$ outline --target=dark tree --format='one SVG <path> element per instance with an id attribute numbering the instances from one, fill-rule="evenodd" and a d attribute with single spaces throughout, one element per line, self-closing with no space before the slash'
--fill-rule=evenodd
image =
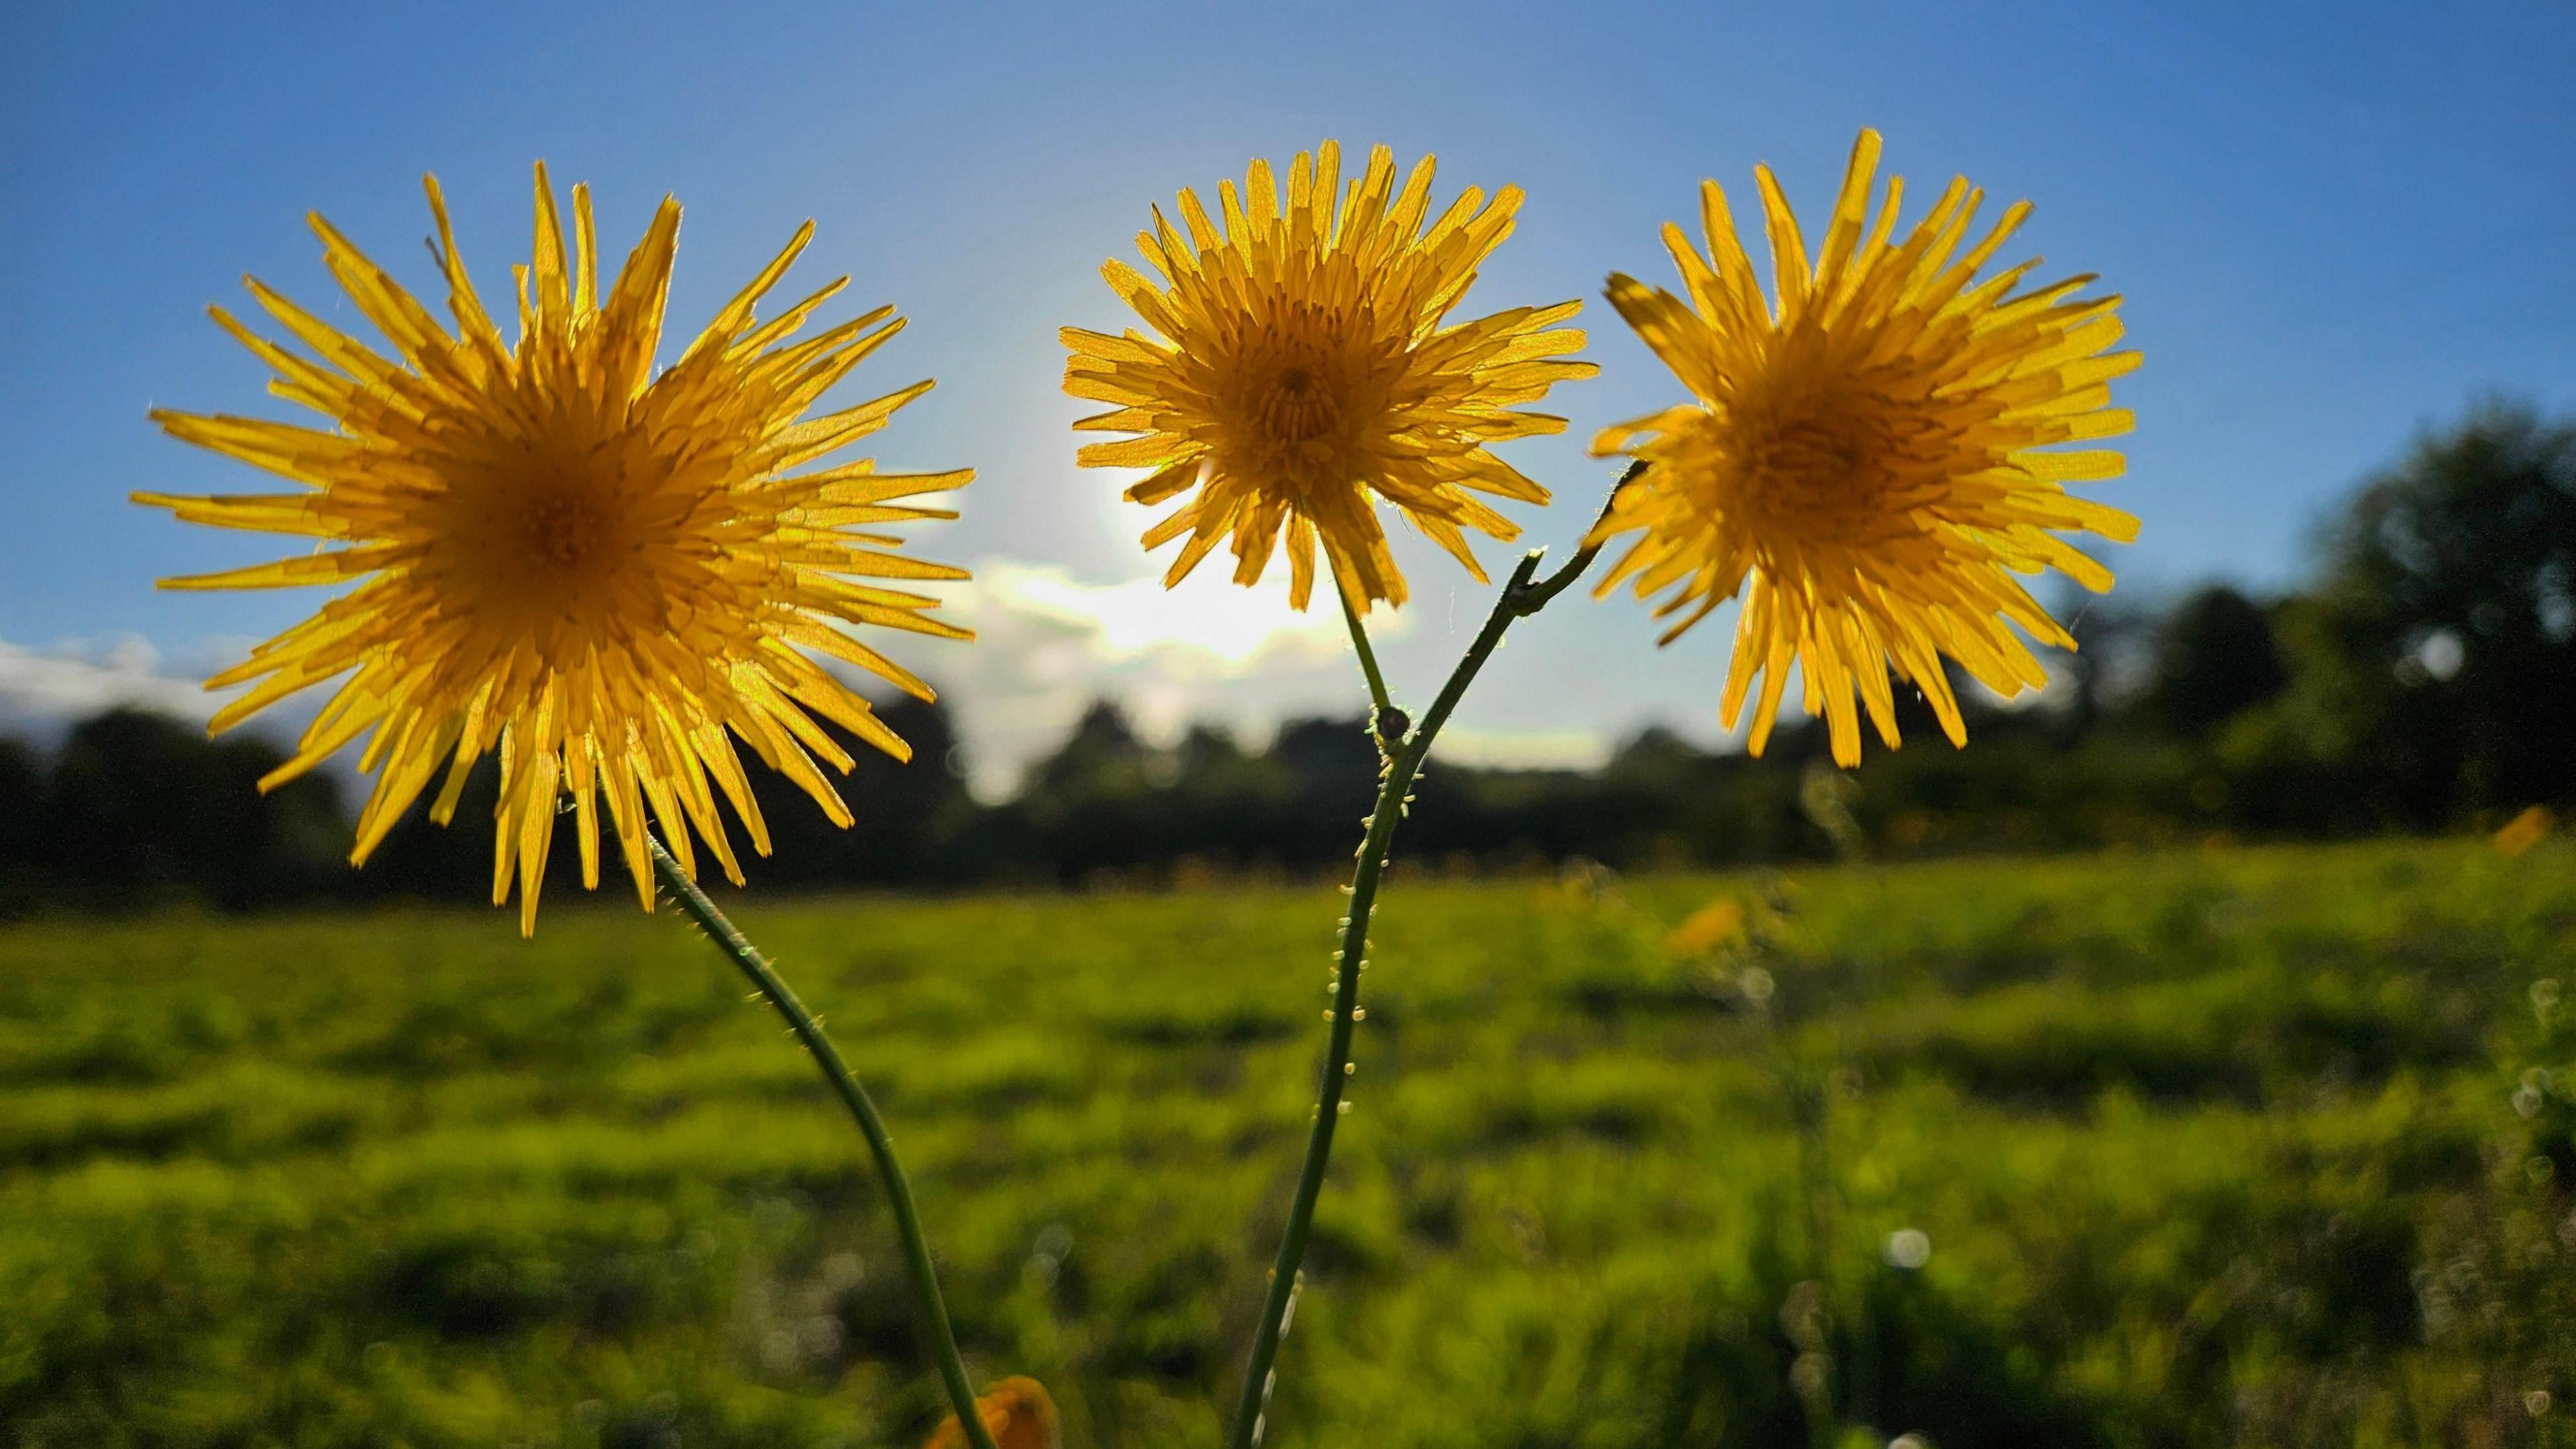
<path id="1" fill-rule="evenodd" d="M 2399 774 L 2411 812 L 2432 816 L 2569 797 L 2576 778 L 2576 537 L 2576 426 L 2546 423 L 2525 406 L 2489 402 L 2452 430 L 2424 437 L 2398 466 L 2370 481 L 2330 532 L 2321 596 L 2331 645 L 2349 651 L 2372 680 L 2367 750 L 2381 769 Z"/>
<path id="2" fill-rule="evenodd" d="M 745 847 L 739 852 L 751 886 L 812 890 L 852 884 L 923 884 L 945 876 L 939 843 L 971 808 L 960 772 L 955 735 L 945 707 L 904 697 L 878 710 L 879 718 L 911 747 L 912 759 L 903 762 L 827 723 L 824 727 L 853 759 L 851 771 L 840 776 L 826 763 L 823 770 L 854 818 L 848 830 L 836 826 L 817 802 L 793 782 L 753 761 L 746 764 L 774 848 L 766 860 Z"/>
<path id="3" fill-rule="evenodd" d="M 1032 802 L 1063 801 L 1131 792 L 1142 787 L 1148 777 L 1148 753 L 1117 704 L 1108 700 L 1095 700 L 1058 752 L 1032 767 L 1023 784 L 1023 792 Z"/>
<path id="4" fill-rule="evenodd" d="M 1222 788 L 1240 779 L 1250 759 L 1234 736 L 1222 727 L 1203 723 L 1192 726 L 1173 754 L 1173 778 L 1184 789 Z"/>
<path id="5" fill-rule="evenodd" d="M 41 800 L 42 774 L 38 754 L 22 741 L 0 738 L 0 918 L 31 908 L 42 895 L 35 877 L 39 864 L 37 827 Z"/>
<path id="6" fill-rule="evenodd" d="M 2162 620 L 2155 632 L 2153 663 L 2146 703 L 2162 725 L 2188 738 L 2202 738 L 2247 709 L 2279 694 L 2289 676 L 2267 611 L 2239 591 L 2224 585 L 2209 585 L 2187 596 Z"/>
<path id="7" fill-rule="evenodd" d="M 1281 726 L 1270 750 L 1271 760 L 1286 771 L 1296 810 L 1287 834 L 1291 858 L 1312 865 L 1344 860 L 1356 849 L 1379 786 L 1380 761 L 1377 747 L 1368 734 L 1364 715 L 1340 719 L 1310 718 L 1291 720 Z M 1428 769 L 1416 794 L 1441 789 L 1444 769 Z M 1427 818 L 1434 812 L 1428 807 L 1417 813 Z"/>
<path id="8" fill-rule="evenodd" d="M 2060 739 L 2070 742 L 2084 738 L 2135 703 L 2135 683 L 2155 622 L 2148 613 L 2113 596 L 2096 595 L 2070 582 L 2058 589 L 2051 610 L 2077 643 L 2073 651 L 2039 650 L 2053 675 L 2066 681 L 2063 707 L 2056 710 Z M 1973 691 L 1963 695 L 1963 707 L 1974 695 Z"/>
<path id="9" fill-rule="evenodd" d="M 40 870 L 101 901 L 124 903 L 194 894 L 231 908 L 333 893 L 343 888 L 348 834 L 336 787 L 329 775 L 311 773 L 263 795 L 256 783 L 285 760 L 284 753 L 258 738 L 211 740 L 196 726 L 136 710 L 118 708 L 74 727 L 54 761 L 36 810 L 35 851 Z"/>
<path id="10" fill-rule="evenodd" d="M 1024 778 L 1021 796 L 1007 816 L 985 832 L 1001 855 L 1022 857 L 1028 869 L 1067 882 L 1150 863 L 1169 854 L 1173 843 L 1154 801 L 1157 763 L 1114 702 L 1095 701 L 1056 753 L 1031 767 Z"/>

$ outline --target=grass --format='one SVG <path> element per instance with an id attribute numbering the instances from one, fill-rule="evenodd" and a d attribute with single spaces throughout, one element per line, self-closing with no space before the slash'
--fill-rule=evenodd
<path id="1" fill-rule="evenodd" d="M 1353 1099 L 1284 1362 L 1272 1444 L 1616 1449 L 1823 1443 L 1859 1425 L 1961 1445 L 2566 1445 L 2576 1377 L 2574 1070 L 2547 984 L 2576 974 L 2576 852 L 2446 842 L 1825 870 L 1764 877 L 1442 883 L 1400 878 L 1380 915 Z M 915 1445 L 941 1410 L 860 1144 L 811 1069 L 710 948 L 669 916 L 555 908 L 531 944 L 489 913 L 40 923 L 0 931 L 0 1445 Z M 820 1011 L 882 1103 L 909 1159 L 978 1376 L 1033 1372 L 1059 1394 L 1075 1448 L 1214 1444 L 1304 1129 L 1338 898 L 1328 889 L 744 904 L 737 917 Z M 1670 925 L 1721 894 L 1746 902 L 1751 933 L 1707 956 L 1668 955 Z"/>

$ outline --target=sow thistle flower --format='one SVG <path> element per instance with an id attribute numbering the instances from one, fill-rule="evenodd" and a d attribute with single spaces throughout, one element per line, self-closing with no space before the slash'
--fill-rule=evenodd
<path id="1" fill-rule="evenodd" d="M 1354 610 L 1408 598 L 1375 506 L 1383 499 L 1483 580 L 1465 531 L 1511 540 L 1520 529 L 1476 494 L 1543 505 L 1549 492 L 1488 451 L 1493 442 L 1563 431 L 1563 419 L 1513 410 L 1543 397 L 1556 381 L 1592 375 L 1592 364 L 1562 360 L 1585 345 L 1583 332 L 1557 327 L 1579 311 L 1580 301 L 1512 309 L 1471 321 L 1446 324 L 1485 259 L 1510 232 L 1522 193 L 1508 186 L 1489 199 L 1473 186 L 1427 226 L 1435 159 L 1423 158 L 1398 190 L 1392 152 L 1375 147 L 1363 176 L 1342 186 L 1337 145 L 1329 142 L 1291 162 L 1284 207 L 1268 162 L 1253 160 L 1242 187 L 1220 183 L 1220 223 L 1189 189 L 1177 195 L 1186 238 L 1157 210 L 1137 244 L 1160 282 L 1112 259 L 1103 275 L 1156 335 L 1065 329 L 1067 393 L 1115 407 L 1074 426 L 1138 436 L 1081 448 L 1081 465 L 1153 470 L 1125 496 L 1146 505 L 1192 494 L 1142 538 L 1147 549 L 1185 539 L 1165 581 L 1175 585 L 1219 544 L 1231 541 L 1235 583 L 1256 584 L 1285 536 L 1294 608 L 1310 600 L 1317 545 Z"/>
<path id="2" fill-rule="evenodd" d="M 923 682 L 844 630 L 857 624 L 962 639 L 968 632 L 930 617 L 936 599 L 860 581 L 960 579 L 965 571 L 900 556 L 880 525 L 955 514 L 898 501 L 964 486 L 972 473 L 882 474 L 865 458 L 794 472 L 871 433 L 931 382 L 810 419 L 808 407 L 903 326 L 887 307 L 794 342 L 790 340 L 846 278 L 760 322 L 754 312 L 813 235 L 810 221 L 665 371 L 654 373 L 681 211 L 667 198 L 603 297 L 588 189 L 574 187 L 571 253 L 543 164 L 537 166 L 533 261 L 518 273 L 518 340 L 507 346 L 468 279 L 435 178 L 425 179 L 453 332 L 317 214 L 326 265 L 396 357 L 329 325 L 253 279 L 247 289 L 308 354 L 265 340 L 219 307 L 213 317 L 277 373 L 270 390 L 331 420 L 328 430 L 233 416 L 154 412 L 166 432 L 301 484 L 293 493 L 218 497 L 134 496 L 196 523 L 314 538 L 314 551 L 267 565 L 163 581 L 182 590 L 351 583 L 355 586 L 208 684 L 254 686 L 213 717 L 220 731 L 301 690 L 346 675 L 267 789 L 303 774 L 358 737 L 375 784 L 357 826 L 352 863 L 362 863 L 444 768 L 429 814 L 446 824 L 477 759 L 500 757 L 493 900 L 506 902 L 516 868 L 523 931 L 531 931 L 561 795 L 570 793 L 585 885 L 597 886 L 602 798 L 646 910 L 653 904 L 648 817 L 693 875 L 692 827 L 737 885 L 743 879 L 715 799 L 721 794 L 764 855 L 770 840 L 732 739 L 801 786 L 838 825 L 853 818 L 816 760 L 846 771 L 854 760 L 817 721 L 830 721 L 898 759 L 909 749 L 812 655 L 841 660 L 928 700 Z"/>
<path id="3" fill-rule="evenodd" d="M 1890 177 L 1874 220 L 1867 204 L 1881 139 L 1862 131 L 1814 261 L 1770 170 L 1756 168 L 1776 278 L 1777 305 L 1767 304 L 1717 183 L 1702 183 L 1706 256 L 1670 223 L 1662 233 L 1686 284 L 1688 300 L 1614 273 L 1608 297 L 1697 400 L 1602 432 L 1595 453 L 1626 452 L 1650 465 L 1617 499 L 1593 537 L 1641 534 L 1600 586 L 1631 582 L 1640 598 L 1669 592 L 1657 615 L 1681 614 L 1664 643 L 1740 592 L 1744 601 L 1720 718 L 1732 729 L 1756 676 L 1762 680 L 1747 745 L 1758 756 L 1768 739 L 1792 660 L 1800 665 L 1808 711 L 1826 716 L 1836 762 L 1856 766 L 1862 752 L 1855 694 L 1887 746 L 1899 744 L 1890 671 L 1919 687 L 1954 745 L 1966 736 L 1941 655 L 2003 696 L 2046 683 L 2045 671 L 2006 621 L 2048 645 L 2075 643 L 2013 576 L 2055 568 L 2098 593 L 2113 576 L 2059 535 L 2082 530 L 2127 543 L 2138 527 L 2131 515 L 2069 494 L 2063 485 L 2118 477 L 2125 463 L 2115 450 L 2049 451 L 2052 445 L 2128 432 L 2133 416 L 2110 405 L 2109 381 L 2137 366 L 2137 353 L 2109 351 L 2122 335 L 2114 297 L 2078 298 L 2090 275 L 2014 293 L 2037 259 L 1979 281 L 1977 274 L 2029 213 L 2021 202 L 1963 251 L 1983 194 L 1957 178 L 1905 239 L 1892 240 L 1902 183 Z"/>

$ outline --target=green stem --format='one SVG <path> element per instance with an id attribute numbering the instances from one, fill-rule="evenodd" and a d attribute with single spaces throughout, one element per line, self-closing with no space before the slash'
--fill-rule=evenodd
<path id="1" fill-rule="evenodd" d="M 1535 576 L 1543 551 L 1530 551 L 1520 560 L 1483 626 L 1419 724 L 1395 741 L 1378 735 L 1385 757 L 1381 786 L 1358 853 L 1338 955 L 1327 1052 L 1305 1154 L 1267 1289 L 1245 1378 L 1228 1439 L 1228 1449 L 1255 1449 L 1261 1438 L 1277 1352 L 1293 1302 L 1352 1064 L 1351 1051 L 1369 922 L 1393 837 L 1411 788 L 1432 743 L 1513 621 L 1536 612 L 1588 570 L 1600 547 L 1589 538 L 1565 567 L 1542 581 Z M 1375 695 L 1380 721 L 1393 714 L 1359 623 L 1345 596 L 1345 612 Z M 1623 486 L 1644 467 L 1638 463 L 1619 480 Z"/>
<path id="2" fill-rule="evenodd" d="M 1393 708 L 1388 690 L 1359 613 L 1353 608 L 1348 593 L 1339 587 L 1336 579 L 1336 592 L 1356 653 L 1367 683 L 1375 710 L 1382 716 Z M 1371 727 L 1379 736 L 1382 745 L 1392 743 L 1374 719 Z"/>
<path id="3" fill-rule="evenodd" d="M 996 1449 L 976 1407 L 974 1393 L 961 1359 L 906 1175 L 872 1099 L 855 1078 L 822 1026 L 770 964 L 738 931 L 657 840 L 649 840 L 655 871 L 685 913 L 695 921 L 783 1018 L 850 1111 L 867 1142 L 888 1197 L 905 1251 L 918 1309 L 925 1324 L 949 1398 L 973 1449 Z"/>

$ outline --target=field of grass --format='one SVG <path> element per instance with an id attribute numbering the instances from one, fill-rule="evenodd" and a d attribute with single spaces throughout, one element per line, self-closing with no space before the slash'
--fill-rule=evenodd
<path id="1" fill-rule="evenodd" d="M 2576 977 L 2576 851 L 2550 844 L 2513 861 L 2474 841 L 1843 869 L 1763 876 L 1442 883 L 1400 878 L 1379 919 L 1354 1091 L 1273 1412 L 1275 1446 L 1666 1448 L 1826 1443 L 1803 1406 L 1942 1446 L 2576 1444 L 2575 1038 L 2555 1021 L 2555 981 Z M 0 1445 L 748 1446 L 917 1445 L 939 1412 L 879 1197 L 853 1132 L 773 1018 L 683 923 L 560 902 L 526 944 L 501 913 L 43 923 L 0 929 Z M 978 1376 L 1032 1372 L 1059 1395 L 1075 1449 L 1215 1444 L 1306 1123 L 1337 894 L 1307 888 L 1071 897 L 749 902 L 737 914 L 827 1020 L 896 1126 Z M 1746 931 L 1700 952 L 1667 943 L 1673 925 L 1720 897 L 1743 904 Z"/>

